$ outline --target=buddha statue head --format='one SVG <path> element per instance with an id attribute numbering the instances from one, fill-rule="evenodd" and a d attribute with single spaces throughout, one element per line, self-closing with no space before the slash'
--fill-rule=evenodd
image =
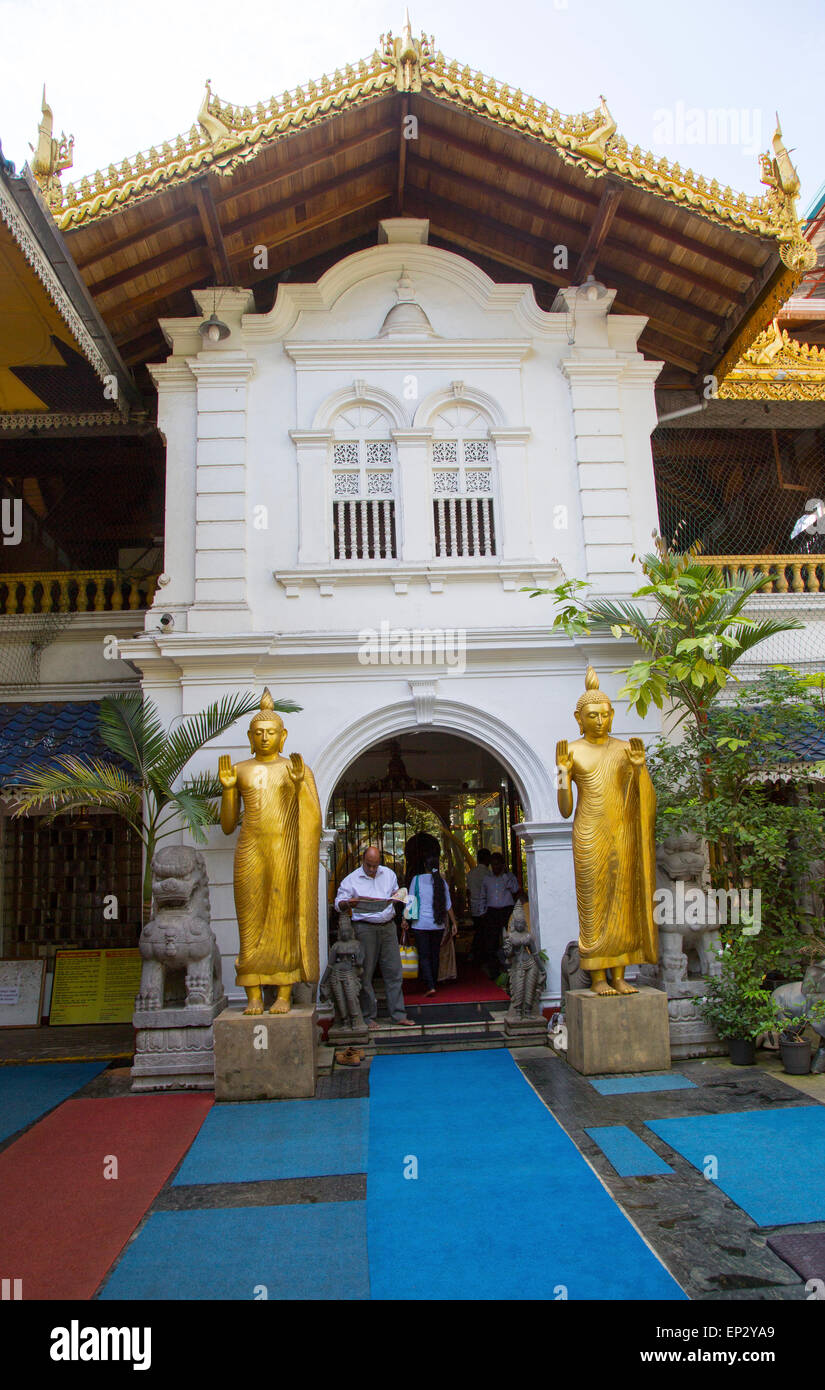
<path id="1" fill-rule="evenodd" d="M 575 717 L 582 735 L 590 743 L 604 743 L 611 733 L 614 711 L 612 704 L 608 696 L 600 690 L 598 677 L 592 666 L 588 666 L 585 679 L 585 690 L 578 700 L 575 709 Z"/>
<path id="2" fill-rule="evenodd" d="M 270 691 L 267 686 L 262 696 L 259 711 L 253 715 L 248 732 L 248 736 L 252 752 L 256 757 L 265 759 L 276 757 L 281 752 L 287 736 L 287 731 L 280 716 L 276 713 Z"/>

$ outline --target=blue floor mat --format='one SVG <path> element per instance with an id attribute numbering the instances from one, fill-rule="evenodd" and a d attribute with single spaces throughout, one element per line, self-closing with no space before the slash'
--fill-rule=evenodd
<path id="1" fill-rule="evenodd" d="M 638 1136 L 625 1125 L 587 1128 L 585 1132 L 600 1148 L 619 1176 L 626 1177 L 670 1174 L 674 1170 Z"/>
<path id="2" fill-rule="evenodd" d="M 7 1065 L 0 1067 L 0 1143 L 45 1114 L 89 1082 L 109 1065 L 105 1062 L 74 1062 L 41 1064 Z"/>
<path id="3" fill-rule="evenodd" d="M 367 1101 L 361 1099 L 309 1100 L 217 1104 L 211 1109 L 174 1180 L 174 1185 L 227 1182 L 231 1183 L 364 1172 L 366 1167 Z"/>
<path id="4" fill-rule="evenodd" d="M 375 1058 L 370 1073 L 367 1217 L 372 1298 L 379 1299 L 617 1299 L 678 1300 L 685 1295 L 619 1209 L 577 1149 L 528 1084 L 507 1051 L 480 1051 Z"/>
<path id="5" fill-rule="evenodd" d="M 98 1296 L 102 1300 L 368 1300 L 365 1205 L 362 1201 L 302 1205 L 155 1212 L 126 1250 Z"/>
<path id="6" fill-rule="evenodd" d="M 670 1073 L 628 1076 L 613 1076 L 604 1078 L 590 1079 L 590 1083 L 601 1095 L 613 1095 L 630 1093 L 666 1091 L 688 1089 L 695 1089 L 695 1084 L 681 1073 Z"/>
<path id="7" fill-rule="evenodd" d="M 755 1111 L 648 1121 L 647 1127 L 701 1171 L 711 1156 L 717 1160 L 716 1184 L 760 1226 L 810 1223 L 825 1220 L 825 1107 L 813 1105 L 784 1107 L 773 1111 Z"/>

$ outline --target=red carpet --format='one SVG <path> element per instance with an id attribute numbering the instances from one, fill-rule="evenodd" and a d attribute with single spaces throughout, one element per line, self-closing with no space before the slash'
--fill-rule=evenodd
<path id="1" fill-rule="evenodd" d="M 474 1002 L 487 1002 L 504 1000 L 509 997 L 506 992 L 495 984 L 480 968 L 461 965 L 458 979 L 439 985 L 435 996 L 425 997 L 423 992 L 420 979 L 404 981 L 404 994 L 405 1002 L 412 1005 L 423 1005 Z"/>
<path id="2" fill-rule="evenodd" d="M 214 1100 L 212 1093 L 201 1094 L 132 1096 L 103 1099 L 69 1099 L 0 1154 L 0 1261 L 4 1273 L 22 1279 L 22 1299 L 90 1299 L 159 1191 L 196 1136 Z M 103 1177 L 110 1156 L 117 1158 L 118 1178 Z"/>

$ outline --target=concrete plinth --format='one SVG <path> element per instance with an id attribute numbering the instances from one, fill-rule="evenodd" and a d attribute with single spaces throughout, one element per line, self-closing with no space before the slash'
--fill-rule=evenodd
<path id="1" fill-rule="evenodd" d="M 599 1075 L 666 1071 L 670 1069 L 670 1046 L 667 998 L 663 991 L 643 987 L 634 995 L 597 997 L 588 990 L 573 990 L 566 994 L 565 1015 L 568 1031 L 567 1062 L 583 1075 Z"/>
<path id="2" fill-rule="evenodd" d="M 212 1090 L 214 1082 L 213 1020 L 227 1005 L 223 996 L 213 1004 L 168 1007 L 155 1010 L 136 1010 L 133 1016 L 135 1030 L 135 1049 L 131 1088 L 133 1092 L 145 1092 L 183 1089 Z"/>
<path id="3" fill-rule="evenodd" d="M 247 1015 L 239 1008 L 227 1008 L 214 1022 L 215 1076 L 215 1099 L 232 1101 L 313 1097 L 315 1093 L 318 1070 L 318 1034 L 316 1010 L 312 1007 L 293 1007 L 288 1014 Z"/>

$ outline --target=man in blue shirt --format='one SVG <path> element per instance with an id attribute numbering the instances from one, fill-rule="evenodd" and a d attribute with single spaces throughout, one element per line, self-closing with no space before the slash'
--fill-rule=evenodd
<path id="1" fill-rule="evenodd" d="M 336 894 L 335 906 L 338 910 L 342 905 L 352 909 L 352 919 L 357 937 L 364 951 L 364 961 L 361 994 L 362 1012 L 371 1030 L 376 1030 L 378 1005 L 372 982 L 376 967 L 379 963 L 385 987 L 389 1014 L 394 1022 L 410 1026 L 416 1026 L 406 1015 L 403 994 L 403 973 L 395 921 L 395 910 L 391 903 L 373 913 L 354 908 L 358 901 L 368 898 L 387 900 L 398 892 L 397 877 L 391 869 L 381 864 L 381 852 L 377 846 L 370 846 L 364 853 L 361 867 L 343 879 Z"/>

